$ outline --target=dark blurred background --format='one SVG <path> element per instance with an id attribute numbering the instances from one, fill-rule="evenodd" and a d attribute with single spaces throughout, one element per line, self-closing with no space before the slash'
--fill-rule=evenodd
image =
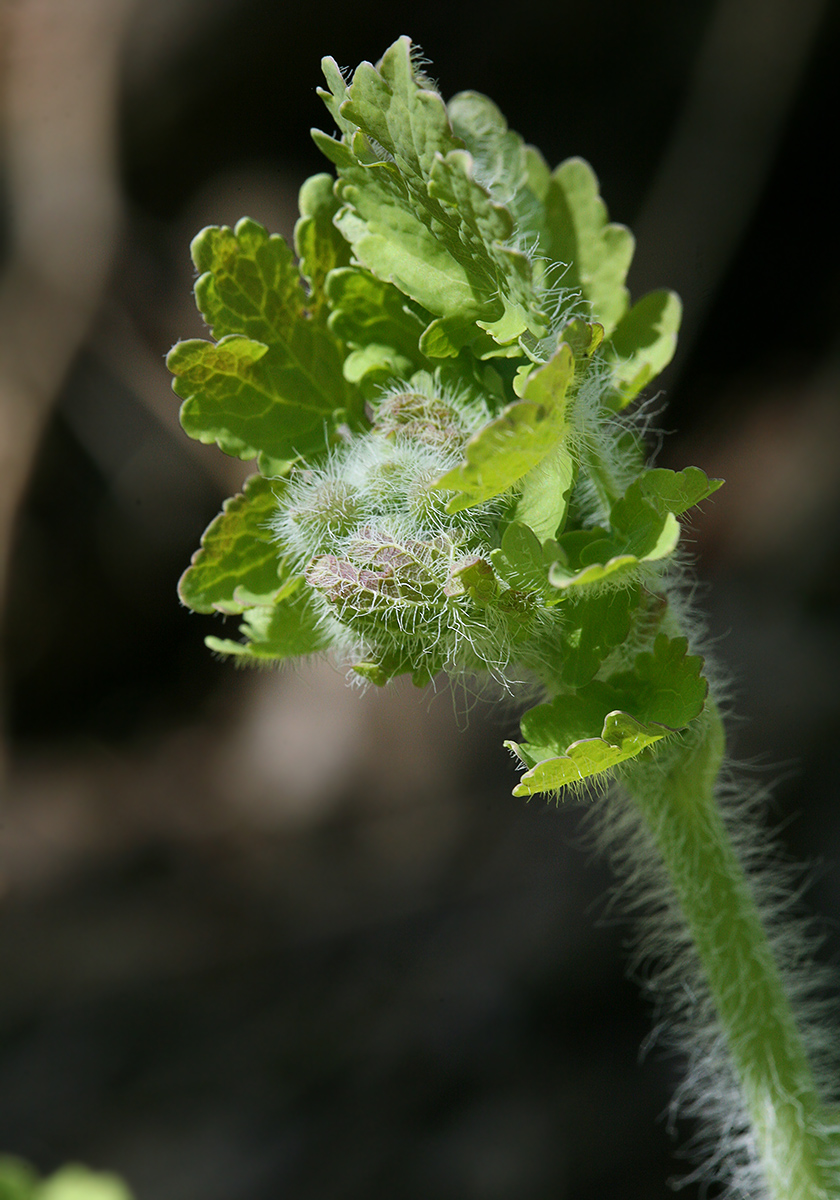
<path id="1" fill-rule="evenodd" d="M 0 818 L 0 1147 L 50 1170 L 70 1158 L 124 1173 L 140 1200 L 544 1200 L 655 1200 L 687 1166 L 672 1154 L 692 1133 L 686 1121 L 670 1137 L 664 1115 L 680 1066 L 654 1048 L 638 1060 L 653 1017 L 624 972 L 629 929 L 603 913 L 609 874 L 582 844 L 580 809 L 511 800 L 514 771 L 499 743 L 515 729 L 516 710 L 477 702 L 468 717 L 450 699 L 399 686 L 359 697 L 327 664 L 248 674 L 212 660 L 202 637 L 223 624 L 179 609 L 174 585 L 206 525 L 249 468 L 183 436 L 162 358 L 175 339 L 204 333 L 192 303 L 188 241 L 201 226 L 249 215 L 290 236 L 302 179 L 323 167 L 307 132 L 331 125 L 315 93 L 324 53 L 351 67 L 407 32 L 425 49 L 445 97 L 464 87 L 486 92 L 553 164 L 574 153 L 593 162 L 614 219 L 629 223 L 639 238 L 632 291 L 672 284 L 686 301 L 686 334 L 660 394 L 663 466 L 696 464 L 728 481 L 692 525 L 701 597 L 740 715 L 733 744 L 763 782 L 780 775 L 770 813 L 794 856 L 819 862 L 809 901 L 827 926 L 826 961 L 840 953 L 840 789 L 835 765 L 840 665 L 840 250 L 834 186 L 840 8 L 823 0 L 711 0 L 493 5 L 282 4 L 260 0 L 6 0 L 0 3 L 0 527 L 5 785 Z"/>

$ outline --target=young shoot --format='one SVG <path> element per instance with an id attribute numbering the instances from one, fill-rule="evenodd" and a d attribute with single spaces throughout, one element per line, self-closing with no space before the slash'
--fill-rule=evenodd
<path id="1" fill-rule="evenodd" d="M 381 685 L 404 673 L 422 685 L 444 672 L 456 682 L 483 676 L 540 701 L 522 715 L 519 740 L 507 743 L 522 770 L 513 795 L 588 796 L 605 848 L 645 916 L 639 950 L 663 965 L 651 983 L 685 1051 L 690 1073 L 679 1102 L 706 1123 L 707 1158 L 698 1175 L 725 1181 L 733 1197 L 822 1200 L 840 1197 L 840 1141 L 822 1028 L 809 1001 L 814 973 L 776 881 L 758 862 L 752 800 L 732 788 L 714 678 L 700 655 L 686 604 L 680 518 L 721 486 L 694 466 L 671 472 L 646 461 L 638 398 L 673 356 L 681 312 L 679 298 L 663 289 L 632 303 L 625 282 L 634 247 L 630 231 L 609 221 L 592 168 L 575 157 L 552 169 L 483 96 L 467 91 L 444 103 L 406 37 L 346 78 L 331 58 L 323 61 L 330 132 L 312 135 L 334 169 L 303 184 L 293 248 L 249 219 L 201 231 L 192 243 L 196 299 L 213 339 L 180 341 L 167 357 L 187 434 L 255 464 L 256 472 L 210 526 L 180 584 L 181 601 L 198 612 L 240 615 L 242 640 L 208 637 L 210 649 L 243 663 L 278 663 L 304 654 L 331 653 L 359 680 Z"/>

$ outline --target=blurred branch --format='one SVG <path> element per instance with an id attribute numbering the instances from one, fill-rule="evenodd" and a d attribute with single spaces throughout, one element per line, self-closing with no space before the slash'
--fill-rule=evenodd
<path id="1" fill-rule="evenodd" d="M 0 39 L 4 47 L 2 100 L 8 221 L 8 251 L 0 288 L 0 601 L 5 595 L 15 519 L 50 407 L 94 314 L 107 279 L 120 218 L 115 142 L 120 56 L 132 0 L 5 0 L 0 9 Z"/>

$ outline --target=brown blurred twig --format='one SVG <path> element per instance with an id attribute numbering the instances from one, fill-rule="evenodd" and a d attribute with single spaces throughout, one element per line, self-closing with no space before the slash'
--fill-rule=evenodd
<path id="1" fill-rule="evenodd" d="M 121 209 L 116 163 L 115 138 L 120 57 L 133 0 L 6 0 L 0 6 L 0 32 L 4 171 L 8 218 L 8 251 L 0 285 L 0 601 L 5 596 L 15 519 L 50 407 L 92 320 L 109 273 Z"/>

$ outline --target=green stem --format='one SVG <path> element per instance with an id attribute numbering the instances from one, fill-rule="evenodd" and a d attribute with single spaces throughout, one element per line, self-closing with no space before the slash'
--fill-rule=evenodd
<path id="1" fill-rule="evenodd" d="M 695 944 L 728 1045 L 734 1070 L 742 1089 L 769 1192 L 775 1200 L 835 1200 L 840 1193 L 837 1168 L 815 1084 L 798 1029 L 747 881 L 727 833 L 713 792 L 725 741 L 717 711 L 710 705 L 698 721 L 699 731 L 664 744 L 655 763 L 626 770 L 625 782 L 660 851 Z"/>

